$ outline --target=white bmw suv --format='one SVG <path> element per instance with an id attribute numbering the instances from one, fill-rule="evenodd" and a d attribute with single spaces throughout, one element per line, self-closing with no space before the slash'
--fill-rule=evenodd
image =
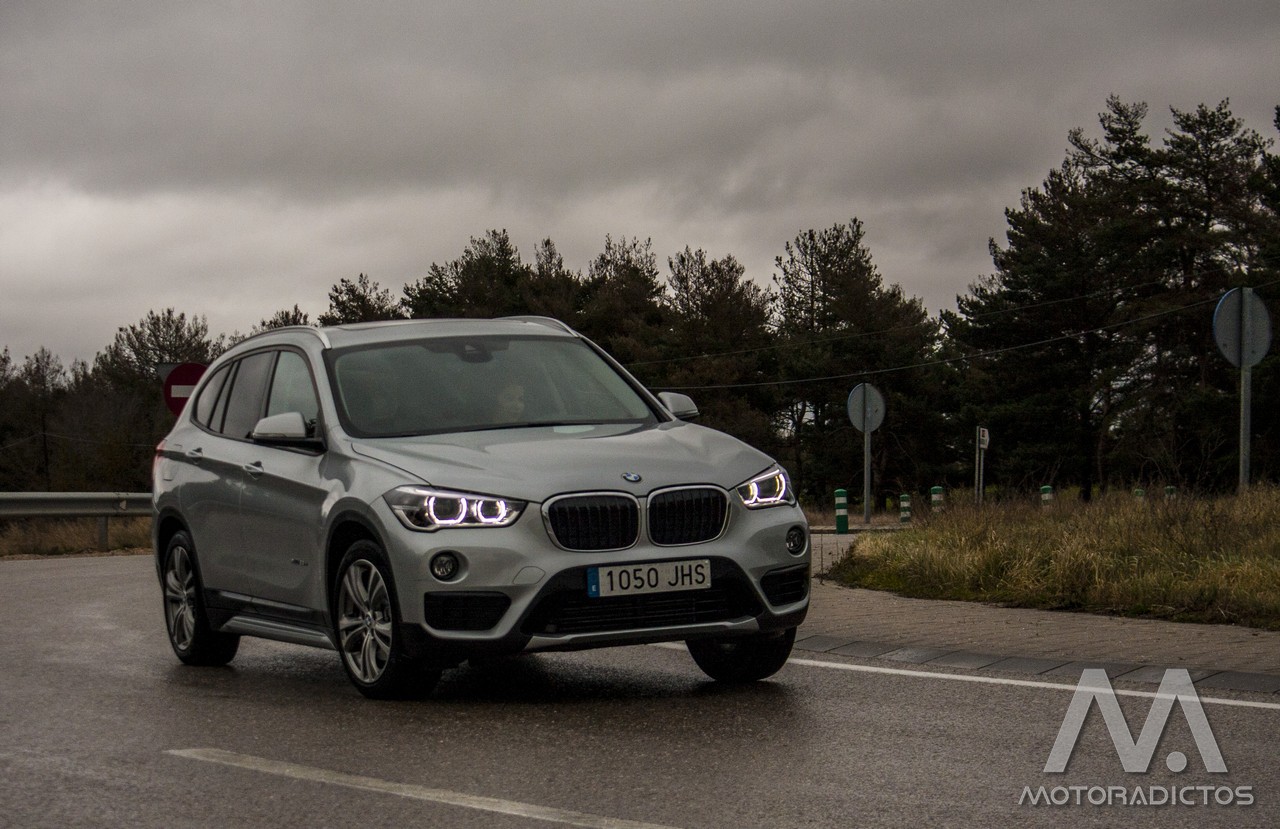
<path id="1" fill-rule="evenodd" d="M 683 394 L 652 395 L 596 345 L 557 320 L 529 317 L 495 320 L 426 320 L 278 329 L 247 339 L 211 364 L 170 434 L 158 446 L 154 471 L 155 551 L 169 637 L 177 657 L 187 664 L 225 664 L 233 658 L 243 634 L 337 650 L 350 681 L 367 697 L 382 698 L 427 693 L 443 671 L 469 657 L 684 640 L 697 665 L 717 681 L 742 682 L 769 677 L 785 663 L 809 604 L 809 532 L 786 472 L 762 453 L 725 434 L 687 422 L 698 410 Z"/>

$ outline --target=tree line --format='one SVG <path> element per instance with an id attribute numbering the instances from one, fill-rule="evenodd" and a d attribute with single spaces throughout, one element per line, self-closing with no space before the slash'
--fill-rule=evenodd
<path id="1" fill-rule="evenodd" d="M 1225 490 L 1235 482 L 1238 375 L 1217 352 L 1210 327 L 1215 302 L 1228 288 L 1251 285 L 1270 307 L 1280 292 L 1280 161 L 1266 140 L 1231 113 L 1228 102 L 1172 113 L 1173 127 L 1154 143 L 1144 127 L 1148 107 L 1112 97 L 1099 119 L 1100 137 L 1073 129 L 1065 161 L 1007 211 L 1006 239 L 989 242 L 994 269 L 957 298 L 957 309 L 931 316 L 921 301 L 879 274 L 858 217 L 802 232 L 783 246 L 767 288 L 750 278 L 737 258 L 688 247 L 660 261 L 649 240 L 609 236 L 584 271 L 568 267 L 551 239 L 541 240 L 529 261 L 502 229 L 471 238 L 462 253 L 394 291 L 364 274 L 342 279 L 328 291 L 328 309 L 313 320 L 296 305 L 261 320 L 251 333 L 284 325 L 329 325 L 384 319 L 540 314 L 563 320 L 604 347 L 651 389 L 685 391 L 700 405 L 703 423 L 747 440 L 782 460 L 806 497 L 825 503 L 836 486 L 860 491 L 861 439 L 848 420 L 845 398 L 858 382 L 872 382 L 887 398 L 887 415 L 873 442 L 873 475 L 879 495 L 972 483 L 974 427 L 991 429 L 987 484 L 1010 491 L 1075 486 L 1086 500 L 1104 488 L 1167 483 L 1195 490 Z M 160 397 L 157 363 L 208 362 L 243 336 L 211 334 L 204 318 L 165 308 L 123 328 L 94 360 L 65 366 L 44 348 L 20 361 L 0 353 L 0 490 L 146 490 L 153 447 L 173 422 Z M 1280 477 L 1280 385 L 1274 356 L 1254 369 L 1253 468 L 1262 480 Z"/>

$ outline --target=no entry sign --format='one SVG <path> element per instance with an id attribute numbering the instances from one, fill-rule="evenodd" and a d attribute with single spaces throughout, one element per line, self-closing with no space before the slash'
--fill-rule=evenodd
<path id="1" fill-rule="evenodd" d="M 166 404 L 175 416 L 180 414 L 194 391 L 197 384 L 207 367 L 203 364 L 191 363 L 183 363 L 173 368 L 165 379 L 163 390 Z"/>

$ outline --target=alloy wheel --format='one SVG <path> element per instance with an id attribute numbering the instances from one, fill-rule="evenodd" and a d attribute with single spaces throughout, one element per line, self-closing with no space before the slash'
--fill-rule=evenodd
<path id="1" fill-rule="evenodd" d="M 373 563 L 364 558 L 350 564 L 341 579 L 337 605 L 340 648 L 349 670 L 356 679 L 365 684 L 375 683 L 386 669 L 392 653 L 392 613 L 390 596 L 381 573 Z"/>
<path id="2" fill-rule="evenodd" d="M 171 553 L 165 575 L 165 607 L 168 630 L 175 647 L 180 651 L 189 651 L 194 641 L 196 628 L 196 579 L 189 552 L 184 546 L 175 546 Z"/>

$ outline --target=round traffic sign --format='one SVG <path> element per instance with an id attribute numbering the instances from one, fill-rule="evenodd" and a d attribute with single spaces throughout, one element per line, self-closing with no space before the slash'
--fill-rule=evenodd
<path id="1" fill-rule="evenodd" d="M 860 432 L 873 432 L 882 425 L 885 414 L 885 401 L 878 389 L 868 383 L 863 383 L 856 386 L 851 392 L 848 398 L 847 408 L 850 421 Z"/>
<path id="2" fill-rule="evenodd" d="M 1236 288 L 1229 291 L 1222 297 L 1215 310 L 1213 320 L 1213 328 L 1215 339 L 1222 353 L 1232 365 L 1239 368 L 1256 365 L 1267 353 L 1271 343 L 1272 333 L 1270 316 L 1262 300 L 1251 290 Z"/>
<path id="3" fill-rule="evenodd" d="M 169 409 L 176 415 L 180 415 L 188 400 L 192 395 L 198 382 L 208 366 L 195 363 L 183 363 L 173 368 L 164 381 L 164 400 Z"/>

